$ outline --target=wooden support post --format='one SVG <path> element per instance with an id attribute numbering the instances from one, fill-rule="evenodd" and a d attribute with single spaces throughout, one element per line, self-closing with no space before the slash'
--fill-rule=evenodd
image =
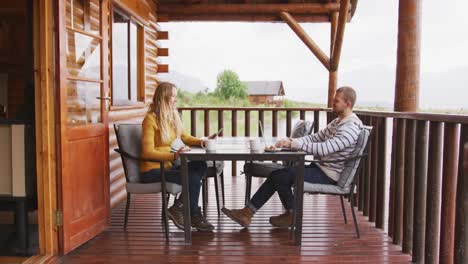
<path id="1" fill-rule="evenodd" d="M 452 123 L 446 123 L 444 137 L 443 173 L 442 177 L 443 181 L 442 187 L 441 226 L 443 230 L 440 234 L 440 250 L 439 263 L 454 263 L 454 249 L 456 202 L 457 180 L 458 169 L 459 141 L 459 125 Z"/>
<path id="2" fill-rule="evenodd" d="M 337 29 L 333 51 L 331 58 L 330 70 L 335 71 L 338 69 L 339 63 L 342 47 L 344 35 L 345 28 L 346 26 L 348 13 L 350 4 L 350 0 L 341 0 L 339 16 Z"/>
<path id="3" fill-rule="evenodd" d="M 442 151 L 442 145 L 443 123 L 439 122 L 431 122 L 430 126 L 429 141 L 429 155 L 427 187 L 426 214 L 425 251 L 425 258 L 424 256 L 425 263 L 438 263 L 439 259 L 440 224 L 441 202 L 440 203 L 441 187 Z"/>
<path id="4" fill-rule="evenodd" d="M 290 27 L 303 42 L 312 52 L 319 60 L 325 67 L 326 69 L 330 69 L 330 60 L 328 57 L 320 48 L 308 35 L 304 30 L 298 23 L 289 13 L 285 12 L 280 12 L 281 17 Z"/>
<path id="5" fill-rule="evenodd" d="M 190 113 L 191 115 L 191 135 L 196 136 L 197 128 L 197 110 L 192 109 Z"/>
<path id="6" fill-rule="evenodd" d="M 329 81 L 328 98 L 327 107 L 332 107 L 333 98 L 336 91 L 337 85 L 337 70 L 334 70 L 330 69 L 329 72 Z M 338 21 L 338 13 L 334 11 L 331 15 L 330 39 L 330 56 L 332 56 L 335 42 L 336 40 L 336 36 Z"/>
<path id="7" fill-rule="evenodd" d="M 204 132 L 205 136 L 209 136 L 210 134 L 210 115 L 209 117 L 210 111 L 208 110 L 204 110 Z"/>
<path id="8" fill-rule="evenodd" d="M 416 112 L 418 108 L 419 96 L 420 53 L 420 32 L 421 10 L 421 0 L 414 0 L 410 1 L 404 0 L 400 0 L 399 3 L 398 40 L 397 57 L 397 69 L 395 91 L 394 111 L 411 112 Z"/>

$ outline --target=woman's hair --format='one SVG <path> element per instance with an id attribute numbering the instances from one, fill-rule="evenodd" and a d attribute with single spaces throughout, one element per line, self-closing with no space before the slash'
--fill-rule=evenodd
<path id="1" fill-rule="evenodd" d="M 149 112 L 154 114 L 156 119 L 156 123 L 160 129 L 160 133 L 161 141 L 165 143 L 170 143 L 170 137 L 172 129 L 175 133 L 178 138 L 182 133 L 183 129 L 183 125 L 179 114 L 176 107 L 170 108 L 169 101 L 172 95 L 173 90 L 177 86 L 168 82 L 161 82 L 157 87 L 154 94 L 152 102 L 149 108 Z"/>

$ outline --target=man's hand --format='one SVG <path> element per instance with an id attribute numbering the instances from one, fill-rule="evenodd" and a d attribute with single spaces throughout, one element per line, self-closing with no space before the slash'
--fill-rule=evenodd
<path id="1" fill-rule="evenodd" d="M 285 138 L 283 139 L 282 139 L 276 142 L 275 147 L 282 148 L 291 148 L 291 142 L 292 142 L 289 138 Z"/>
<path id="2" fill-rule="evenodd" d="M 191 148 L 187 146 L 184 146 L 180 148 L 174 155 L 175 159 L 178 159 L 180 157 L 180 153 L 182 152 L 186 152 L 191 150 Z"/>

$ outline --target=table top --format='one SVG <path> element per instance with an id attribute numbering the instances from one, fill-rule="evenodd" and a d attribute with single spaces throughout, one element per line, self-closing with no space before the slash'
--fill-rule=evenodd
<path id="1" fill-rule="evenodd" d="M 278 138 L 271 138 L 273 137 L 265 138 L 258 138 L 261 140 L 262 148 L 260 151 L 252 151 L 248 148 L 250 137 L 221 137 L 217 139 L 216 150 L 212 151 L 207 151 L 200 147 L 193 147 L 190 151 L 181 153 L 181 158 L 185 158 L 191 160 L 299 160 L 304 158 L 307 153 L 302 151 L 297 151 L 293 150 L 287 151 L 280 151 L 268 152 L 263 149 L 274 144 Z"/>

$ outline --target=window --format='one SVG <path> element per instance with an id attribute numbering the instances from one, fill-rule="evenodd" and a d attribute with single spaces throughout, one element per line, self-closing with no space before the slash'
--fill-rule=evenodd
<path id="1" fill-rule="evenodd" d="M 143 88 L 139 85 L 140 72 L 143 71 L 143 59 L 138 56 L 138 49 L 142 43 L 139 43 L 139 34 L 143 34 L 143 27 L 134 21 L 119 10 L 114 10 L 113 14 L 112 33 L 112 103 L 114 106 L 125 105 L 131 105 L 139 101 L 144 101 L 144 93 L 140 92 Z"/>

